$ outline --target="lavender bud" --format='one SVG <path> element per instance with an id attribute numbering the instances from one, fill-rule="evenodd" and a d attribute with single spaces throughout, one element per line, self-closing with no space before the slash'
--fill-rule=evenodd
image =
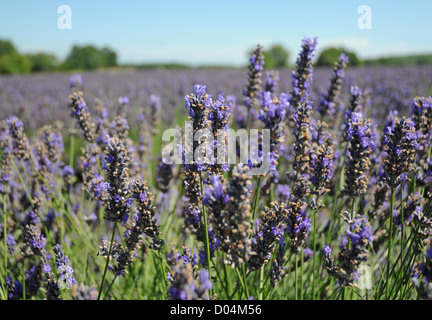
<path id="1" fill-rule="evenodd" d="M 65 289 L 63 288 L 71 289 L 73 284 L 76 284 L 76 281 L 73 275 L 74 271 L 70 264 L 71 263 L 68 257 L 64 254 L 64 250 L 62 248 L 61 244 L 58 244 L 53 247 L 54 255 L 55 260 L 57 265 L 57 269 L 59 273 L 59 277 L 58 284 L 60 289 Z"/>
<path id="2" fill-rule="evenodd" d="M 404 118 L 400 119 L 396 118 L 393 126 L 386 128 L 384 144 L 387 157 L 385 161 L 384 176 L 384 181 L 388 184 L 390 188 L 396 188 L 401 182 L 405 180 L 406 173 L 411 169 L 415 158 L 415 151 L 414 147 L 415 141 L 415 130 L 414 123 L 409 119 Z"/>
<path id="3" fill-rule="evenodd" d="M 432 98 L 418 97 L 413 99 L 412 106 L 412 121 L 414 121 L 417 140 L 417 149 L 419 153 L 419 158 L 422 159 L 425 154 L 431 146 L 432 140 L 432 136 L 431 132 L 432 128 Z"/>
<path id="4" fill-rule="evenodd" d="M 159 250 L 164 242 L 162 239 L 157 239 L 158 235 L 160 234 L 159 230 L 159 226 L 155 218 L 157 208 L 152 204 L 153 198 L 151 194 L 148 191 L 147 183 L 138 180 L 134 180 L 131 184 L 131 190 L 134 198 L 137 204 L 137 213 L 136 228 L 141 232 L 151 238 L 151 243 L 150 248 L 152 249 Z"/>
<path id="5" fill-rule="evenodd" d="M 223 234 L 220 234 L 218 238 L 221 243 L 222 250 L 227 254 L 225 263 L 230 265 L 236 267 L 248 260 L 249 256 L 251 242 L 250 238 L 251 226 L 249 221 L 251 216 L 250 209 L 251 187 L 250 172 L 248 166 L 236 165 L 233 170 L 232 177 L 228 189 L 229 201 L 226 205 L 226 210 L 224 214 L 224 227 Z"/>
<path id="6" fill-rule="evenodd" d="M 6 123 L 8 126 L 8 132 L 12 139 L 12 146 L 13 154 L 19 159 L 28 160 L 30 155 L 30 148 L 28 139 L 26 134 L 25 134 L 23 125 L 20 119 L 15 116 L 11 116 L 6 119 Z"/>
<path id="7" fill-rule="evenodd" d="M 339 108 L 340 102 L 337 96 L 340 94 L 342 87 L 344 75 L 344 71 L 347 65 L 348 61 L 348 57 L 343 52 L 334 64 L 330 82 L 330 86 L 326 94 L 323 94 L 318 106 L 317 109 L 321 116 L 321 118 L 334 114 Z"/>
<path id="8" fill-rule="evenodd" d="M 352 118 L 353 113 L 361 113 L 362 111 L 362 107 L 363 95 L 362 91 L 359 87 L 355 86 L 351 86 L 350 91 L 350 101 L 348 107 L 345 111 L 345 115 L 344 124 L 342 125 L 344 142 L 345 141 L 350 141 L 351 132 L 349 130 L 351 129 L 350 125 L 352 122 L 351 118 Z"/>
<path id="9" fill-rule="evenodd" d="M 270 272 L 269 271 L 270 279 L 270 283 L 273 289 L 274 287 L 275 289 L 276 284 L 281 280 L 285 273 L 284 267 L 285 261 L 286 263 L 287 258 L 285 255 L 285 251 L 286 243 L 283 242 L 284 238 L 282 237 L 279 241 L 279 246 L 277 250 L 276 255 L 272 263 L 272 268 Z"/>
<path id="10" fill-rule="evenodd" d="M 244 101 L 247 107 L 249 120 L 251 115 L 251 109 L 257 111 L 258 109 L 258 100 L 257 100 L 259 93 L 261 90 L 261 80 L 264 63 L 263 47 L 261 45 L 257 45 L 257 46 L 253 53 L 250 57 L 250 62 L 248 68 L 248 82 L 247 86 L 244 90 Z"/>
<path id="11" fill-rule="evenodd" d="M 1 161 L 0 184 L 0 194 L 4 195 L 9 194 L 11 190 L 10 187 L 10 180 L 12 171 L 13 157 L 13 143 L 12 139 L 9 134 L 5 133 L 0 143 L 1 152 L 2 156 L 1 155 L 2 163 Z"/>
<path id="12" fill-rule="evenodd" d="M 324 259 L 327 272 L 332 276 L 336 278 L 341 285 L 348 286 L 357 287 L 357 285 L 354 281 L 357 276 L 359 266 L 362 262 L 367 261 L 369 256 L 368 249 L 373 240 L 372 236 L 373 232 L 371 227 L 365 216 L 356 215 L 352 221 L 349 217 L 350 213 L 346 211 L 342 217 L 347 224 L 346 236 L 343 237 L 338 258 L 339 265 L 335 265 L 333 260 L 330 256 L 332 252 L 327 244 L 324 248 Z"/>
<path id="13" fill-rule="evenodd" d="M 275 70 L 271 70 L 271 71 L 266 72 L 265 77 L 264 92 L 271 92 L 271 93 L 273 96 L 276 92 L 279 80 L 279 71 Z"/>
<path id="14" fill-rule="evenodd" d="M 284 227 L 288 212 L 284 203 L 279 204 L 275 202 L 271 203 L 271 208 L 265 207 L 265 208 L 261 215 L 261 222 L 259 226 L 252 236 L 252 240 L 250 258 L 248 264 L 250 270 L 259 270 L 263 265 L 267 264 L 278 242 L 284 234 Z"/>
<path id="15" fill-rule="evenodd" d="M 302 47 L 298 57 L 296 61 L 296 70 L 292 72 L 292 87 L 290 103 L 293 107 L 297 107 L 300 103 L 308 100 L 308 96 L 310 92 L 313 79 L 313 65 L 312 58 L 317 45 L 317 38 L 311 39 L 305 37 L 302 41 Z"/>
<path id="16" fill-rule="evenodd" d="M 420 299 L 427 300 L 432 300 L 432 250 L 430 246 L 425 255 L 424 260 L 420 263 L 418 267 L 419 271 L 418 275 L 412 279 L 412 281 L 417 290 L 418 296 L 419 294 Z"/>
<path id="17" fill-rule="evenodd" d="M 168 193 L 170 188 L 170 183 L 173 177 L 173 170 L 174 164 L 168 164 L 161 158 L 158 159 L 157 174 L 156 180 L 159 190 L 163 193 Z"/>
<path id="18" fill-rule="evenodd" d="M 106 202 L 105 217 L 108 221 L 126 222 L 129 216 L 129 209 L 132 202 L 128 199 L 130 193 L 127 180 L 128 176 L 128 159 L 127 152 L 122 142 L 121 142 L 116 138 L 109 138 L 107 144 L 105 162 L 105 169 L 107 173 L 106 180 L 109 184 L 109 198 Z"/>
<path id="19" fill-rule="evenodd" d="M 361 114 L 356 112 L 351 115 L 351 118 L 347 128 L 349 145 L 347 152 L 347 158 L 345 170 L 345 176 L 346 180 L 344 192 L 351 197 L 361 196 L 365 194 L 367 190 L 368 180 L 368 173 L 370 166 L 370 155 L 374 146 L 374 128 L 370 119 L 364 119 Z"/>
<path id="20" fill-rule="evenodd" d="M 69 106 L 71 109 L 71 115 L 77 119 L 79 126 L 83 132 L 86 140 L 91 143 L 94 141 L 95 135 L 95 126 L 91 121 L 91 117 L 89 112 L 88 112 L 86 103 L 83 97 L 83 93 L 81 91 L 77 91 L 75 87 L 73 87 L 72 92 L 69 96 Z"/>

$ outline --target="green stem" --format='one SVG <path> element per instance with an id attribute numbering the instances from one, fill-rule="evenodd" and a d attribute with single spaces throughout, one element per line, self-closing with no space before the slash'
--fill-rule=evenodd
<path id="1" fill-rule="evenodd" d="M 99 291 L 97 300 L 100 300 L 101 295 L 103 290 L 103 286 L 107 272 L 111 254 L 112 250 L 113 243 L 116 229 L 117 224 L 117 220 L 114 224 L 112 233 L 110 246 L 107 259 L 105 266 L 104 273 L 102 278 L 101 283 L 99 287 Z"/>
<path id="2" fill-rule="evenodd" d="M 161 252 L 158 249 L 157 251 L 157 256 L 159 260 L 161 267 L 162 274 L 161 279 L 162 277 L 162 282 L 164 283 L 165 293 L 166 295 L 168 291 L 167 276 L 167 272 L 165 268 L 164 262 L 162 258 Z"/>
<path id="3" fill-rule="evenodd" d="M 246 300 L 249 300 L 250 298 L 248 287 L 247 280 L 246 269 L 246 265 L 245 262 L 242 266 L 243 277 L 246 291 Z"/>
<path id="4" fill-rule="evenodd" d="M 206 211 L 206 207 L 202 201 L 202 206 L 204 225 L 204 232 L 205 248 L 206 254 L 207 268 L 209 273 L 210 279 L 211 277 L 211 267 L 210 246 L 209 241 L 208 226 L 207 215 Z M 201 174 L 200 177 L 200 182 L 202 198 L 203 198 L 204 193 L 203 180 Z M 213 291 L 211 288 L 210 292 L 212 297 Z"/>
<path id="5" fill-rule="evenodd" d="M 264 266 L 266 265 L 263 265 L 260 269 L 260 275 L 259 282 L 260 286 L 259 295 L 259 300 L 263 300 L 264 283 Z"/>
<path id="6" fill-rule="evenodd" d="M 240 276 L 239 278 L 240 282 L 238 283 L 233 292 L 229 298 L 228 300 L 232 300 L 235 295 L 241 286 L 242 287 L 244 288 L 243 284 L 243 280 Z M 249 270 L 247 274 L 246 273 L 246 278 L 248 277 L 251 271 Z M 235 268 L 237 275 L 238 276 L 239 276 L 239 272 L 238 272 L 237 268 Z"/>
<path id="7" fill-rule="evenodd" d="M 294 291 L 295 300 L 299 299 L 298 298 L 298 291 L 297 284 L 298 280 L 297 263 L 297 256 L 294 256 L 294 288 L 295 293 Z"/>
<path id="8" fill-rule="evenodd" d="M 72 168 L 74 168 L 74 134 L 71 134 L 70 137 L 70 153 L 69 166 Z"/>
<path id="9" fill-rule="evenodd" d="M 390 216 L 389 237 L 389 245 L 387 259 L 387 272 L 386 293 L 386 297 L 388 300 L 389 296 L 389 289 L 390 283 L 389 279 L 390 275 L 390 267 L 392 259 L 393 253 L 393 210 L 394 206 L 395 196 L 394 188 L 392 186 L 391 190 L 390 209 Z"/>
<path id="10" fill-rule="evenodd" d="M 354 218 L 354 214 L 355 202 L 355 197 L 353 197 L 352 200 L 351 206 L 350 217 L 351 222 Z M 349 237 L 348 238 L 348 247 L 350 250 L 351 246 L 351 241 Z"/>
<path id="11" fill-rule="evenodd" d="M 301 265 L 300 266 L 300 300 L 303 300 L 304 292 L 303 278 L 304 272 L 304 252 L 302 248 L 300 260 Z"/>
<path id="12" fill-rule="evenodd" d="M 2 207 L 4 222 L 4 244 L 5 254 L 4 258 L 5 262 L 5 271 L 7 275 L 8 257 L 7 236 L 7 217 L 6 202 L 5 200 L 6 196 L 2 196 Z"/>
<path id="13" fill-rule="evenodd" d="M 337 186 L 333 196 L 333 200 L 331 214 L 329 225 L 329 230 L 327 238 L 327 242 L 329 245 L 333 237 L 333 230 L 337 220 L 335 216 L 336 212 L 336 208 L 338 203 L 338 197 L 340 194 L 341 188 L 343 184 L 344 172 L 346 155 L 345 151 L 345 156 L 342 161 L 343 161 L 341 165 L 341 170 L 338 177 Z"/>
<path id="14" fill-rule="evenodd" d="M 258 176 L 257 183 L 255 190 L 254 198 L 253 202 L 252 215 L 252 221 L 256 220 L 255 219 L 256 211 L 258 205 L 257 205 L 259 197 L 259 192 L 260 188 L 261 178 L 263 176 Z"/>
<path id="15" fill-rule="evenodd" d="M 222 261 L 224 275 L 226 286 L 223 287 L 226 289 L 226 294 L 227 298 L 229 297 L 229 293 L 231 290 L 231 282 L 228 278 L 228 272 L 227 274 L 226 264 Z"/>
<path id="16" fill-rule="evenodd" d="M 317 214 L 317 210 L 315 210 L 313 216 L 313 252 L 312 263 L 313 265 L 312 270 L 313 274 L 312 285 L 312 300 L 316 299 L 315 298 L 315 290 L 316 272 L 316 255 L 317 257 L 316 250 L 316 245 L 317 225 L 317 220 L 316 222 Z M 317 196 L 317 201 L 316 199 L 317 206 L 319 201 L 319 196 Z"/>
<path id="17" fill-rule="evenodd" d="M 403 258 L 405 251 L 405 240 L 404 215 L 404 206 L 403 187 L 403 181 L 401 184 L 401 203 L 400 207 L 401 215 L 401 253 L 402 257 L 401 262 L 401 269 L 403 266 L 404 258 Z"/>
<path id="18" fill-rule="evenodd" d="M 22 266 L 22 286 L 23 300 L 26 300 L 26 291 L 25 284 L 26 276 L 25 267 L 25 263 L 26 259 L 23 259 Z"/>
<path id="19" fill-rule="evenodd" d="M 245 294 L 247 295 L 247 290 L 245 285 L 244 280 L 239 271 L 239 267 L 235 267 L 235 272 L 236 270 L 237 275 L 242 287 Z M 234 296 L 234 293 L 233 294 Z"/>

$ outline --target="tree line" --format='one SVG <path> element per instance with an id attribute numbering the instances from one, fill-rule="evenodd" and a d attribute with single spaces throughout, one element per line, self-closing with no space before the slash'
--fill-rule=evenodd
<path id="1" fill-rule="evenodd" d="M 65 59 L 61 62 L 55 55 L 44 52 L 40 52 L 32 54 L 20 54 L 11 41 L 0 39 L 0 74 L 26 74 L 36 72 L 45 72 L 79 70 L 92 70 L 104 68 L 121 67 L 144 69 L 164 68 L 167 69 L 180 69 L 191 68 L 186 64 L 163 63 L 129 64 L 120 66 L 117 60 L 118 56 L 116 52 L 108 47 L 98 48 L 92 45 L 88 45 L 82 46 L 74 45 Z M 342 52 L 348 56 L 350 67 L 369 65 L 375 66 L 379 65 L 417 65 L 432 64 L 432 55 L 422 55 L 399 57 L 379 58 L 366 60 L 362 60 L 353 52 L 344 48 L 329 47 L 318 53 L 314 66 L 332 66 Z M 290 52 L 280 44 L 274 44 L 268 48 L 264 48 L 265 64 L 266 69 L 281 69 L 291 67 L 289 62 Z M 200 68 L 230 68 L 222 66 L 200 66 Z"/>
<path id="2" fill-rule="evenodd" d="M 0 74 L 26 74 L 36 72 L 45 72 L 75 70 L 92 70 L 102 68 L 117 67 L 117 53 L 111 49 L 107 47 L 99 49 L 91 45 L 82 46 L 74 45 L 65 59 L 61 62 L 55 55 L 44 52 L 40 52 L 32 54 L 21 54 L 16 48 L 11 41 L 0 39 Z"/>

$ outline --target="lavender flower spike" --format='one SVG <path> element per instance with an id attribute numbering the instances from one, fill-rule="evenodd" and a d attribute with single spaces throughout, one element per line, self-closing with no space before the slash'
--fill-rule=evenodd
<path id="1" fill-rule="evenodd" d="M 23 124 L 21 120 L 15 116 L 11 116 L 6 119 L 6 123 L 8 127 L 9 134 L 12 139 L 12 146 L 13 154 L 19 159 L 28 160 L 30 155 L 30 147 L 28 139 L 26 133 L 24 132 L 24 128 Z"/>
<path id="2" fill-rule="evenodd" d="M 348 131 L 351 122 L 351 118 L 353 113 L 361 113 L 362 111 L 363 94 L 361 89 L 359 87 L 355 86 L 351 86 L 350 91 L 350 100 L 347 111 L 346 109 L 345 111 L 345 115 L 344 124 L 342 125 L 344 142 L 345 141 L 349 141 L 350 139 L 350 135 Z"/>
<path id="3" fill-rule="evenodd" d="M 128 176 L 128 157 L 127 152 L 123 144 L 116 138 L 109 138 L 107 142 L 106 156 L 105 159 L 106 162 L 104 167 L 107 172 L 106 180 L 109 184 L 109 198 L 106 202 L 105 218 L 109 221 L 125 223 L 129 216 L 129 210 L 132 199 L 128 198 L 130 194 L 127 180 Z"/>
<path id="4" fill-rule="evenodd" d="M 335 264 L 333 258 L 331 258 L 331 248 L 326 244 L 323 250 L 325 266 L 328 274 L 336 278 L 341 285 L 346 286 L 356 287 L 355 279 L 358 275 L 358 269 L 361 263 L 367 260 L 369 256 L 368 247 L 371 243 L 373 239 L 372 234 L 373 234 L 371 226 L 365 216 L 356 215 L 352 221 L 349 217 L 351 213 L 345 212 L 342 216 L 344 220 L 348 225 L 346 233 L 342 240 L 338 257 L 338 265 Z"/>
<path id="5" fill-rule="evenodd" d="M 86 140 L 91 143 L 95 140 L 95 127 L 94 123 L 92 123 L 90 114 L 87 109 L 87 105 L 83 97 L 83 93 L 74 86 L 72 88 L 72 92 L 69 96 L 69 106 L 71 110 L 71 115 L 77 119 L 79 126 L 83 132 Z"/>
<path id="6" fill-rule="evenodd" d="M 289 106 L 288 96 L 282 92 L 280 98 L 273 97 L 270 91 L 264 93 L 263 100 L 263 107 L 260 109 L 259 118 L 264 124 L 266 128 L 270 130 L 270 157 L 273 161 L 270 166 L 271 174 L 271 181 L 278 183 L 278 171 L 276 170 L 276 166 L 281 148 L 285 140 L 285 136 L 283 126 L 283 121 L 286 115 L 287 110 Z"/>
<path id="7" fill-rule="evenodd" d="M 368 177 L 368 173 L 370 166 L 370 154 L 375 146 L 374 141 L 374 127 L 370 119 L 364 119 L 361 114 L 354 112 L 351 116 L 347 131 L 349 146 L 347 152 L 347 159 L 345 171 L 346 182 L 344 192 L 351 197 L 355 197 L 363 195 L 366 193 L 369 179 Z"/>
<path id="8" fill-rule="evenodd" d="M 344 72 L 348 62 L 348 57 L 343 52 L 338 59 L 334 64 L 333 70 L 331 78 L 330 86 L 326 94 L 323 94 L 323 97 L 320 101 L 317 109 L 320 114 L 322 118 L 328 115 L 332 115 L 338 108 L 339 103 L 338 96 L 341 90 L 343 82 Z"/>
<path id="9" fill-rule="evenodd" d="M 263 265 L 268 263 L 274 250 L 276 245 L 283 235 L 285 222 L 288 213 L 284 203 L 279 204 L 275 202 L 271 204 L 271 208 L 266 207 L 262 213 L 260 226 L 254 233 L 252 240 L 250 259 L 249 258 L 248 266 L 250 270 L 259 270 Z"/>
<path id="10" fill-rule="evenodd" d="M 262 77 L 262 73 L 264 62 L 263 48 L 261 45 L 257 45 L 257 46 L 253 53 L 250 57 L 250 63 L 248 69 L 248 83 L 245 89 L 243 94 L 245 98 L 244 102 L 248 110 L 248 122 L 250 125 L 251 118 L 253 113 L 258 111 L 258 96 L 261 90 Z"/>
<path id="11" fill-rule="evenodd" d="M 66 288 L 71 289 L 73 284 L 76 284 L 76 281 L 73 275 L 74 271 L 70 264 L 70 260 L 68 258 L 64 253 L 61 244 L 57 244 L 57 245 L 53 247 L 54 255 L 56 262 L 58 271 L 60 276 L 58 282 L 59 288 L 62 289 Z"/>
<path id="12" fill-rule="evenodd" d="M 415 158 L 415 124 L 409 119 L 404 117 L 401 119 L 396 118 L 393 125 L 386 128 L 385 133 L 385 138 L 384 142 L 387 155 L 385 162 L 384 179 L 391 189 L 398 186 L 401 182 L 405 180 L 406 173 L 411 169 Z"/>
<path id="13" fill-rule="evenodd" d="M 297 65 L 296 70 L 292 74 L 292 87 L 290 104 L 295 108 L 301 102 L 307 101 L 310 92 L 313 79 L 312 70 L 313 72 L 313 64 L 312 60 L 317 44 L 317 38 L 312 39 L 305 37 L 302 41 L 302 48 L 297 59 L 296 64 Z"/>

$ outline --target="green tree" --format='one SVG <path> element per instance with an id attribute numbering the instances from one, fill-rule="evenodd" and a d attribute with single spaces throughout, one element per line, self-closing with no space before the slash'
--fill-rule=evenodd
<path id="1" fill-rule="evenodd" d="M 28 74 L 31 70 L 31 64 L 28 58 L 15 52 L 16 53 L 5 54 L 0 56 L 0 73 L 5 74 Z"/>
<path id="2" fill-rule="evenodd" d="M 264 50 L 265 63 L 265 67 L 268 69 L 282 68 L 287 67 L 287 65 L 289 57 L 289 52 L 281 45 L 277 44 L 272 46 L 267 50 Z"/>
<path id="3" fill-rule="evenodd" d="M 108 48 L 102 48 L 104 49 L 100 50 L 101 53 L 104 58 L 104 66 L 107 67 L 112 67 L 117 66 L 117 53 L 112 50 Z"/>
<path id="4" fill-rule="evenodd" d="M 99 49 L 93 46 L 89 45 L 87 46 L 73 46 L 70 53 L 62 64 L 62 68 L 69 70 L 74 69 L 78 69 L 91 70 L 104 67 L 111 67 L 117 65 L 117 56 L 115 52 L 108 48 Z"/>
<path id="5" fill-rule="evenodd" d="M 0 40 L 0 74 L 14 74 L 29 73 L 31 69 L 31 65 L 29 60 L 24 56 L 20 55 L 13 44 L 7 40 Z"/>
<path id="6" fill-rule="evenodd" d="M 0 40 L 0 56 L 6 55 L 9 54 L 13 54 L 18 53 L 14 46 L 10 41 L 6 40 Z"/>
<path id="7" fill-rule="evenodd" d="M 58 64 L 58 60 L 57 57 L 51 54 L 40 52 L 41 53 L 34 54 L 30 54 L 26 55 L 29 60 L 31 64 L 31 71 L 34 72 L 48 72 L 53 71 L 57 68 Z"/>
<path id="8" fill-rule="evenodd" d="M 334 62 L 337 60 L 341 53 L 345 53 L 348 57 L 350 66 L 358 66 L 362 64 L 361 60 L 360 60 L 354 52 L 349 51 L 342 48 L 328 48 L 321 51 L 315 64 L 317 66 L 333 66 Z"/>

